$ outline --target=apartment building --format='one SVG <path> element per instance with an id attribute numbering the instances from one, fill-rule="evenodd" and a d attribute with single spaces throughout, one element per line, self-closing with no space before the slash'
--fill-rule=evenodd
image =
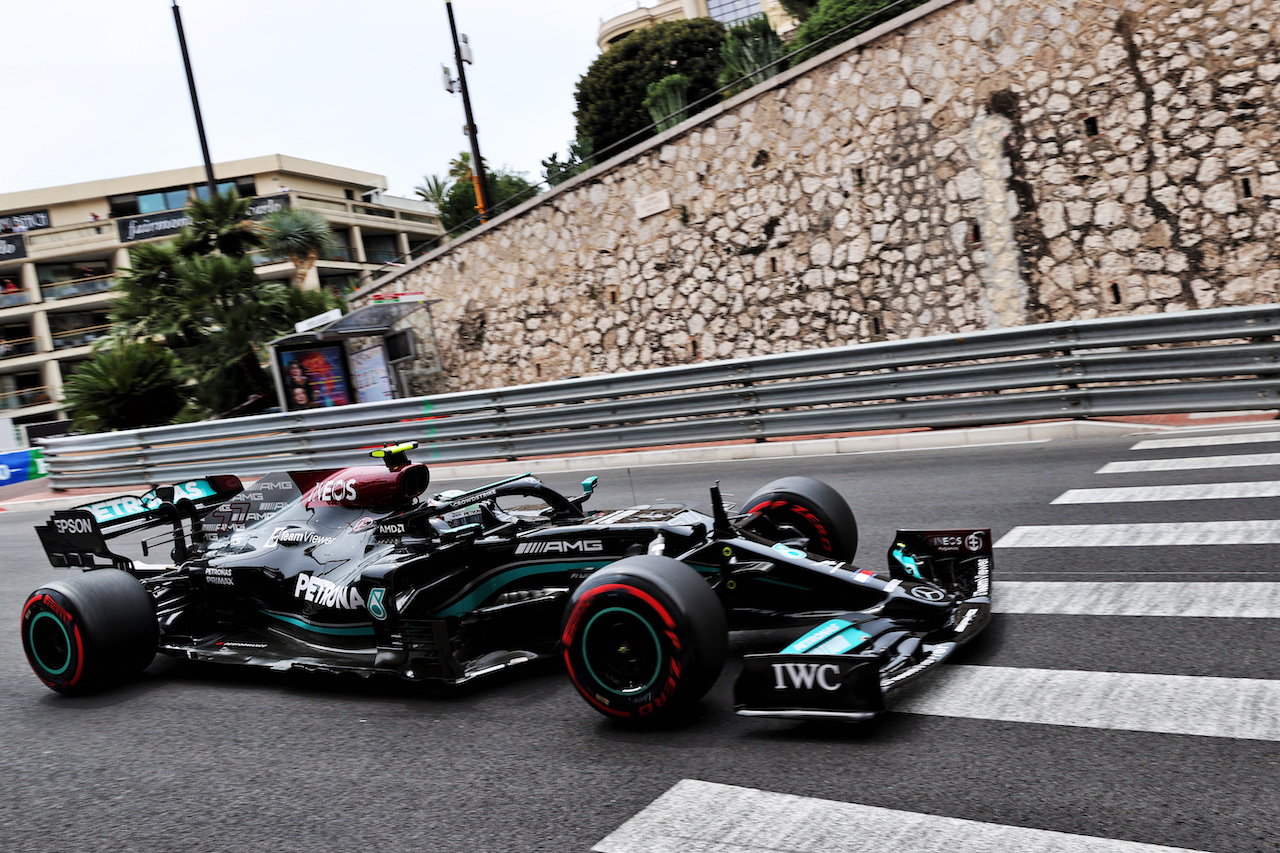
<path id="1" fill-rule="evenodd" d="M 597 43 L 602 51 L 631 32 L 651 26 L 656 23 L 674 20 L 689 20 L 709 16 L 728 27 L 755 16 L 765 15 L 776 32 L 785 39 L 796 27 L 796 22 L 786 11 L 779 0 L 630 0 L 612 8 L 600 22 Z"/>
<path id="2" fill-rule="evenodd" d="M 197 167 L 11 193 L 0 193 L 0 417 L 23 425 L 65 418 L 60 403 L 62 380 L 89 356 L 92 342 L 108 332 L 108 313 L 116 278 L 129 267 L 129 248 L 141 242 L 168 239 L 186 224 L 184 208 L 191 197 L 205 197 L 208 191 L 204 167 Z M 425 202 L 386 195 L 384 176 L 280 155 L 214 164 L 219 192 L 231 188 L 252 199 L 255 218 L 288 206 L 316 211 L 329 222 L 341 247 L 335 256 L 320 260 L 304 287 L 326 286 L 344 293 L 386 266 L 427 251 L 443 233 L 435 208 Z M 256 255 L 257 273 L 264 278 L 292 278 L 295 267 L 286 259 Z"/>

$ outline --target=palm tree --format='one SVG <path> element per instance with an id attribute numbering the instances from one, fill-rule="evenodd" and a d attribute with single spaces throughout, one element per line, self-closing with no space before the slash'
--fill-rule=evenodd
<path id="1" fill-rule="evenodd" d="M 450 187 L 450 182 L 435 175 L 430 175 L 423 178 L 423 183 L 414 188 L 415 192 L 419 197 L 435 206 L 438 213 L 448 195 Z"/>
<path id="2" fill-rule="evenodd" d="M 176 357 L 169 351 L 151 342 L 131 343 L 98 353 L 83 363 L 63 384 L 63 403 L 70 411 L 76 427 L 82 429 L 129 429 L 169 423 L 187 405 Z"/>
<path id="3" fill-rule="evenodd" d="M 784 63 L 780 61 L 786 53 L 785 45 L 764 16 L 756 16 L 728 29 L 720 51 L 724 65 L 717 82 L 722 86 L 729 86 L 726 96 L 735 94 L 760 83 L 784 69 Z"/>
<path id="4" fill-rule="evenodd" d="M 450 162 L 448 176 L 456 181 L 469 180 L 473 173 L 471 161 L 471 156 L 469 152 L 460 152 L 458 156 Z"/>
<path id="5" fill-rule="evenodd" d="M 243 257 L 251 250 L 261 245 L 261 238 L 257 228 L 250 218 L 251 199 L 241 198 L 234 189 L 226 193 L 220 193 L 209 199 L 191 199 L 186 209 L 191 222 L 174 241 L 180 253 L 184 255 L 207 254 L 215 252 L 231 257 Z"/>
<path id="6" fill-rule="evenodd" d="M 269 254 L 287 256 L 295 266 L 293 284 L 299 288 L 305 287 L 310 273 L 320 258 L 332 256 L 340 248 L 326 220 L 314 211 L 294 208 L 287 208 L 268 215 L 261 225 L 263 243 Z M 318 280 L 311 289 L 318 289 Z"/>
<path id="7" fill-rule="evenodd" d="M 687 117 L 689 78 L 682 74 L 671 74 L 647 86 L 647 96 L 644 100 L 643 104 L 656 124 L 659 133 L 677 125 Z"/>

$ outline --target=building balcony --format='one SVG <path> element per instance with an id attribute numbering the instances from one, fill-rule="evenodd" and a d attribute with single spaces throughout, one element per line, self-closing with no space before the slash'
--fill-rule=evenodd
<path id="1" fill-rule="evenodd" d="M 30 304 L 31 300 L 30 295 L 24 290 L 17 290 L 9 292 L 0 293 L 0 308 L 5 308 L 23 305 Z"/>
<path id="2" fill-rule="evenodd" d="M 95 294 L 106 293 L 114 288 L 114 275 L 107 274 L 40 284 L 42 299 L 46 301 Z"/>
<path id="3" fill-rule="evenodd" d="M 46 387 L 41 386 L 32 388 L 21 389 L 5 392 L 0 392 L 0 409 L 4 411 L 53 403 Z"/>
<path id="4" fill-rule="evenodd" d="M 52 334 L 54 350 L 60 350 L 85 346 L 107 335 L 111 327 L 109 323 L 56 332 Z"/>
<path id="5" fill-rule="evenodd" d="M 0 337 L 0 359 L 8 359 L 33 354 L 37 351 L 37 345 L 34 337 L 9 338 Z"/>

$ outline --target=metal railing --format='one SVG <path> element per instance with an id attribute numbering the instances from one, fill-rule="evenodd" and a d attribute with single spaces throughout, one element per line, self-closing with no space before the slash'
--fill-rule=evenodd
<path id="1" fill-rule="evenodd" d="M 12 338 L 0 334 L 0 359 L 22 356 L 35 353 L 37 349 L 37 340 L 32 336 L 27 336 Z"/>
<path id="2" fill-rule="evenodd" d="M 111 327 L 110 323 L 103 323 L 92 326 L 65 330 L 52 333 L 53 348 L 57 350 L 77 347 L 87 345 L 107 335 L 110 331 Z"/>
<path id="3" fill-rule="evenodd" d="M 255 475 L 271 470 L 328 468 L 368 462 L 367 448 L 389 441 L 420 441 L 415 460 L 438 463 L 627 449 L 699 442 L 754 441 L 834 432 L 983 425 L 1045 419 L 1280 407 L 1280 305 L 1262 306 L 1060 323 L 865 344 L 342 407 L 48 440 L 44 443 L 52 488 L 164 482 L 216 473 Z"/>
<path id="4" fill-rule="evenodd" d="M 0 410 L 7 410 L 50 403 L 52 401 L 45 387 L 39 387 L 0 392 Z"/>
<path id="5" fill-rule="evenodd" d="M 115 274 L 102 274 L 82 278 L 51 282 L 42 282 L 40 287 L 43 299 L 48 300 L 94 294 L 105 293 L 113 289 L 115 282 Z"/>

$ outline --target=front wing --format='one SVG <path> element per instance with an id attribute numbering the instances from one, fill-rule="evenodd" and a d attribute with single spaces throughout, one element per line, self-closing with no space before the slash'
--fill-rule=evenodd
<path id="1" fill-rule="evenodd" d="M 940 666 L 955 650 L 981 632 L 991 619 L 991 532 L 985 531 L 900 531 L 890 552 L 890 574 L 898 574 L 906 561 L 912 578 L 932 585 L 951 602 L 942 621 L 934 626 L 886 616 L 887 606 L 846 613 L 819 625 L 777 653 L 744 655 L 744 669 L 734 686 L 735 710 L 739 715 L 791 719 L 857 721 L 871 719 L 885 710 L 894 693 Z M 958 553 L 946 547 L 957 539 L 980 545 Z"/>

